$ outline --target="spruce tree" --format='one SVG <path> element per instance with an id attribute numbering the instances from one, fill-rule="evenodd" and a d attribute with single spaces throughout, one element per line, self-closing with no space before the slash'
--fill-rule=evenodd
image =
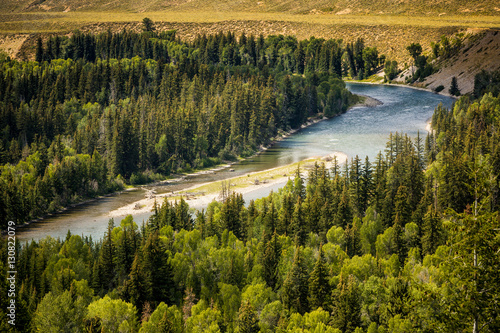
<path id="1" fill-rule="evenodd" d="M 131 271 L 129 275 L 129 279 L 126 283 L 125 293 L 127 294 L 129 298 L 131 303 L 139 310 L 137 311 L 142 311 L 144 305 L 147 299 L 147 295 L 148 293 L 146 284 L 145 273 L 144 269 L 141 264 L 141 260 L 138 254 L 136 254 L 132 265 Z"/>
<path id="2" fill-rule="evenodd" d="M 255 333 L 259 332 L 258 318 L 255 310 L 248 300 L 240 307 L 238 319 L 239 333 Z"/>
<path id="3" fill-rule="evenodd" d="M 276 232 L 274 232 L 272 238 L 265 245 L 263 257 L 263 276 L 268 286 L 275 290 L 277 289 L 278 275 L 278 266 L 280 258 L 281 248 L 278 242 Z"/>
<path id="4" fill-rule="evenodd" d="M 113 227 L 113 220 L 111 219 L 108 225 L 108 229 L 104 239 L 100 252 L 99 263 L 98 262 L 99 267 L 98 271 L 100 275 L 99 279 L 102 292 L 104 294 L 115 286 L 115 256 L 116 250 L 113 242 L 111 238 Z"/>
<path id="5" fill-rule="evenodd" d="M 326 266 L 326 260 L 323 252 L 322 245 L 320 245 L 316 262 L 313 270 L 310 275 L 308 282 L 309 282 L 309 294 L 308 299 L 311 310 L 321 307 L 324 309 L 328 308 L 329 304 L 331 289 L 329 284 L 327 267 Z"/>
<path id="6" fill-rule="evenodd" d="M 354 332 L 356 328 L 361 326 L 361 303 L 360 294 L 353 274 L 346 277 L 344 275 L 340 275 L 340 280 L 336 290 L 335 289 L 332 296 L 333 302 L 333 309 L 331 322 L 332 326 L 339 329 L 343 332 L 348 332 L 346 333 Z"/>
<path id="7" fill-rule="evenodd" d="M 35 60 L 40 63 L 43 61 L 44 55 L 43 43 L 41 37 L 38 37 L 37 39 L 37 43 L 35 56 Z"/>
<path id="8" fill-rule="evenodd" d="M 460 96 L 461 94 L 460 89 L 459 91 L 457 80 L 455 76 L 453 76 L 451 81 L 450 90 L 449 88 L 449 93 L 454 96 Z"/>
<path id="9" fill-rule="evenodd" d="M 176 290 L 175 284 L 173 280 L 173 272 L 169 262 L 165 247 L 158 237 L 158 231 L 150 234 L 142 250 L 142 264 L 145 276 L 145 284 L 147 292 L 148 301 L 151 301 L 153 305 L 157 305 L 162 301 L 172 305 L 175 302 Z"/>
<path id="10" fill-rule="evenodd" d="M 297 245 L 295 252 L 294 260 L 291 268 L 288 273 L 283 286 L 283 303 L 291 312 L 298 312 L 302 315 L 309 310 L 308 301 L 308 275 L 307 268 L 301 253 L 300 247 Z"/>
<path id="11" fill-rule="evenodd" d="M 337 214 L 335 216 L 335 225 L 340 226 L 344 228 L 349 224 L 352 222 L 353 217 L 348 193 L 348 189 L 346 185 L 344 183 L 344 185 L 341 196 L 339 205 L 338 206 Z"/>
<path id="12" fill-rule="evenodd" d="M 441 222 L 438 215 L 435 211 L 433 205 L 430 205 L 424 217 L 423 222 L 423 228 L 421 243 L 422 241 L 422 254 L 425 255 L 429 254 L 433 254 L 441 242 Z"/>
<path id="13" fill-rule="evenodd" d="M 307 236 L 306 223 L 304 219 L 304 214 L 302 206 L 302 201 L 300 196 L 299 196 L 295 205 L 295 206 L 292 218 L 292 222 L 290 227 L 292 235 L 296 237 L 299 245 L 303 245 L 305 242 Z"/>

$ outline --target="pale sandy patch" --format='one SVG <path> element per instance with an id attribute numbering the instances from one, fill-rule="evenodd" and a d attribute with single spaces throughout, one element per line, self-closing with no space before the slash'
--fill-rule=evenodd
<path id="1" fill-rule="evenodd" d="M 145 198 L 130 204 L 111 211 L 107 214 L 111 218 L 125 216 L 130 214 L 133 215 L 146 213 L 152 211 L 155 201 L 159 206 L 164 202 L 165 198 L 171 202 L 178 200 L 182 196 L 192 208 L 200 209 L 205 207 L 214 200 L 220 201 L 220 188 L 222 181 L 217 181 L 202 184 L 198 184 L 178 192 L 158 194 L 150 198 Z M 224 181 L 234 187 L 233 191 L 244 195 L 256 191 L 272 187 L 277 184 L 286 182 L 293 175 L 290 171 L 297 163 L 274 168 L 263 171 L 248 173 L 240 176 L 229 178 Z M 315 162 L 324 163 L 326 168 L 332 168 L 334 157 L 337 158 L 338 163 L 344 163 L 348 158 L 346 154 L 340 152 L 336 152 L 322 157 L 314 157 L 301 162 L 301 167 L 304 171 L 302 174 L 303 178 L 307 176 L 307 167 L 313 166 Z M 206 188 L 212 188 L 208 192 Z"/>

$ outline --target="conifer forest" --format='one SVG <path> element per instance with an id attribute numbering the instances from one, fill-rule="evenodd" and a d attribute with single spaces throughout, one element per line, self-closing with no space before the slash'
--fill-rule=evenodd
<path id="1" fill-rule="evenodd" d="M 500 102 L 498 73 L 480 73 L 473 94 L 458 98 L 451 109 L 436 105 L 430 133 L 413 138 L 401 132 L 388 135 L 386 149 L 374 159 L 357 155 L 344 164 L 335 160 L 331 169 L 319 162 L 305 173 L 299 166 L 284 188 L 247 203 L 237 191 L 194 212 L 185 200 L 157 202 L 152 216 L 142 223 L 129 216 L 119 223 L 110 220 L 106 233 L 99 239 L 70 233 L 63 240 L 50 237 L 28 242 L 0 242 L 0 332 L 259 332 L 364 333 L 407 332 L 500 332 Z M 53 36 L 36 42 L 35 60 L 21 61 L 0 56 L 0 213 L 2 230 L 27 222 L 85 200 L 181 172 L 201 169 L 254 154 L 278 135 L 300 127 L 312 118 L 340 116 L 359 99 L 348 91 L 342 77 L 368 77 L 385 64 L 386 59 L 360 39 L 351 44 L 338 39 L 297 39 L 291 36 L 257 36 L 225 32 L 182 41 L 173 30 L 159 33 L 147 28 L 143 33 L 109 31 L 98 34 L 76 32 L 69 36 Z M 14 299 L 7 295 L 10 287 L 8 258 L 13 250 L 16 254 L 17 285 Z M 9 324 L 9 305 L 15 299 L 15 325 Z"/>

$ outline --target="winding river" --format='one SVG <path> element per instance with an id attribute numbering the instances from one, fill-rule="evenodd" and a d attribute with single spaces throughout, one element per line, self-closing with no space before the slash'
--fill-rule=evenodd
<path id="1" fill-rule="evenodd" d="M 402 86 L 374 85 L 354 83 L 347 83 L 348 87 L 353 93 L 367 95 L 380 101 L 384 104 L 373 107 L 356 107 L 341 116 L 315 124 L 277 143 L 264 152 L 255 157 L 231 166 L 233 171 L 225 170 L 212 174 L 199 175 L 187 178 L 177 183 L 173 182 L 165 186 L 154 188 L 159 192 L 175 191 L 201 183 L 219 180 L 251 172 L 260 171 L 301 161 L 312 156 L 321 156 L 336 152 L 344 153 L 350 158 L 356 155 L 361 157 L 368 156 L 373 161 L 378 152 L 384 149 L 390 132 L 403 132 L 415 137 L 418 132 L 426 136 L 426 123 L 432 115 L 435 107 L 440 103 L 450 108 L 454 99 L 443 96 Z M 132 191 L 128 191 L 69 209 L 63 213 L 57 214 L 18 230 L 17 237 L 21 240 L 39 239 L 49 235 L 53 237 L 65 237 L 69 228 L 73 234 L 90 235 L 95 239 L 101 238 L 106 230 L 109 218 L 108 212 L 144 198 L 145 188 Z M 284 184 L 280 184 L 272 188 L 266 188 L 267 192 L 257 191 L 246 194 L 245 201 L 266 195 L 272 189 L 276 189 Z M 151 213 L 135 214 L 134 219 L 138 224 L 147 219 Z M 122 218 L 115 218 L 116 225 Z"/>

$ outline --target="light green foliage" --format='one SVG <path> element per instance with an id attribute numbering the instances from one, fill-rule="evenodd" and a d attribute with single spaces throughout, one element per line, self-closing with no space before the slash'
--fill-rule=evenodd
<path id="1" fill-rule="evenodd" d="M 382 315 L 385 311 L 386 297 L 386 289 L 384 285 L 384 279 L 376 276 L 371 276 L 362 284 L 362 297 L 363 301 L 362 314 L 362 320 L 365 325 L 371 322 L 373 323 L 381 321 Z M 376 331 L 376 325 L 375 327 L 375 333 Z M 370 327 L 372 326 L 370 323 Z"/>
<path id="2" fill-rule="evenodd" d="M 264 283 L 262 283 L 249 285 L 245 288 L 242 294 L 242 302 L 249 301 L 259 315 L 265 306 L 270 303 L 276 301 L 277 295 L 273 292 L 271 288 L 266 286 Z"/>
<path id="3" fill-rule="evenodd" d="M 131 304 L 119 299 L 112 299 L 106 296 L 105 297 L 89 304 L 88 308 L 88 312 L 86 316 L 87 319 L 92 319 L 94 318 L 98 320 L 103 330 L 112 333 L 130 333 L 136 331 L 137 321 L 136 315 L 137 311 L 135 307 Z"/>
<path id="4" fill-rule="evenodd" d="M 418 225 L 412 222 L 406 224 L 404 230 L 404 240 L 408 248 L 414 248 L 419 246 L 419 230 Z"/>
<path id="5" fill-rule="evenodd" d="M 345 243 L 345 235 L 344 230 L 340 227 L 336 227 L 334 226 L 329 230 L 327 234 L 327 238 L 328 242 L 335 245 L 339 245 L 342 249 Z"/>
<path id="6" fill-rule="evenodd" d="M 328 333 L 340 333 L 341 331 L 335 328 L 329 326 L 330 316 L 328 312 L 324 310 L 321 307 L 316 310 L 306 313 L 303 316 L 298 313 L 291 314 L 286 330 L 287 332 L 291 332 Z"/>
<path id="7" fill-rule="evenodd" d="M 357 280 L 362 281 L 366 281 L 370 276 L 374 276 L 383 275 L 378 266 L 377 260 L 371 254 L 367 254 L 360 257 L 359 256 L 355 256 L 344 261 L 342 266 L 341 273 L 346 276 L 352 275 L 356 277 Z"/>
<path id="8" fill-rule="evenodd" d="M 376 249 L 377 257 L 382 258 L 387 258 L 392 252 L 393 247 L 394 249 L 394 239 L 393 241 L 394 235 L 393 229 L 394 228 L 390 227 L 384 231 L 384 233 L 377 236 L 376 245 L 375 244 Z"/>
<path id="9" fill-rule="evenodd" d="M 240 307 L 241 301 L 241 295 L 240 290 L 236 286 L 228 284 L 220 283 L 219 285 L 220 293 L 219 291 L 220 299 L 220 308 L 222 312 L 224 322 L 226 326 L 229 330 L 233 330 L 235 326 L 234 324 L 236 320 L 238 311 Z"/>
<path id="10" fill-rule="evenodd" d="M 260 314 L 260 327 L 262 332 L 274 332 L 275 327 L 277 326 L 281 317 L 284 316 L 282 303 L 278 300 L 267 304 L 262 310 Z"/>
<path id="11" fill-rule="evenodd" d="M 363 222 L 360 229 L 360 237 L 361 245 L 363 253 L 375 255 L 376 251 L 375 244 L 378 234 L 382 231 L 382 227 L 380 219 L 377 215 L 374 207 L 370 206 L 366 211 L 364 216 L 362 220 Z"/>
<path id="12" fill-rule="evenodd" d="M 166 331 L 161 330 L 166 327 L 166 323 L 171 329 L 170 333 L 181 333 L 184 331 L 184 327 L 182 313 L 177 306 L 174 305 L 169 307 L 164 303 L 162 301 L 151 315 L 147 321 L 143 321 L 140 329 L 138 333 L 162 333 Z"/>
<path id="13" fill-rule="evenodd" d="M 220 325 L 222 322 L 222 317 L 221 312 L 217 309 L 206 306 L 208 305 L 203 301 L 201 301 L 192 308 L 192 315 L 186 321 L 185 327 L 187 332 L 200 333 L 208 332 L 213 333 L 220 332 Z"/>
<path id="14" fill-rule="evenodd" d="M 39 304 L 33 318 L 33 326 L 37 331 L 46 332 L 84 332 L 84 321 L 87 316 L 87 306 L 91 303 L 93 296 L 93 290 L 89 288 L 88 284 L 85 279 L 80 281 L 76 281 L 71 285 L 71 290 L 67 290 L 58 295 L 48 292 Z"/>

